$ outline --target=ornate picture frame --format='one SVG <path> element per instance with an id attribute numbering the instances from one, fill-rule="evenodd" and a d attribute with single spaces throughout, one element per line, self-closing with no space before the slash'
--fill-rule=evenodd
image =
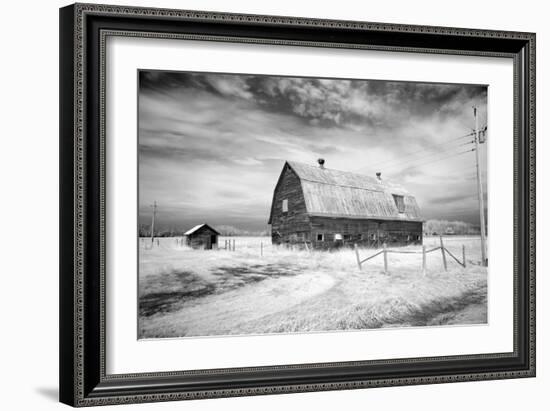
<path id="1" fill-rule="evenodd" d="M 60 401 L 69 405 L 84 406 L 361 388 L 529 377 L 535 377 L 535 33 L 530 33 L 344 21 L 86 4 L 74 4 L 60 10 L 60 349 Z M 363 360 L 245 367 L 116 374 L 109 374 L 106 370 L 106 252 L 105 234 L 108 220 L 105 207 L 106 191 L 106 92 L 106 41 L 110 36 L 292 46 L 469 56 L 509 59 L 513 61 L 514 114 L 513 147 L 514 226 L 513 309 L 513 351 L 503 352 L 392 359 Z"/>

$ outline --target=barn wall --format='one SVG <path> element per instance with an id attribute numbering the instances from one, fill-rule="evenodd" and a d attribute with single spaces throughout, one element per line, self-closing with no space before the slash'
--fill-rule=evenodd
<path id="1" fill-rule="evenodd" d="M 370 220 L 338 218 L 316 217 L 311 217 L 311 241 L 313 246 L 317 248 L 330 248 L 344 244 L 352 245 L 356 243 L 361 246 L 372 247 L 378 247 L 385 243 L 389 245 L 397 245 L 422 244 L 422 222 Z M 335 234 L 342 234 L 342 241 L 335 244 Z M 317 240 L 317 234 L 323 234 L 324 238 L 322 242 Z"/>
<path id="2" fill-rule="evenodd" d="M 271 220 L 272 234 L 272 244 L 279 244 L 289 242 L 299 242 L 304 240 L 299 239 L 309 235 L 310 227 L 309 220 L 301 187 L 300 181 L 294 172 L 286 165 L 278 185 L 275 190 L 272 208 Z M 288 199 L 288 212 L 283 213 L 282 204 L 284 199 Z"/>

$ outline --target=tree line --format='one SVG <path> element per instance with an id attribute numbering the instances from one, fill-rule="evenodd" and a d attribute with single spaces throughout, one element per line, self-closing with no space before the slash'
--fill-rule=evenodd
<path id="1" fill-rule="evenodd" d="M 253 231 L 240 229 L 236 227 L 228 225 L 221 225 L 217 226 L 211 226 L 223 236 L 267 236 L 271 234 L 268 229 L 260 231 Z M 183 236 L 186 231 L 192 227 L 185 229 L 174 227 L 170 227 L 164 228 L 155 229 L 154 237 L 178 237 Z M 151 225 L 147 224 L 139 224 L 139 237 L 151 237 Z"/>
<path id="2" fill-rule="evenodd" d="M 429 220 L 424 223 L 423 230 L 425 234 L 430 235 L 443 235 L 447 234 L 462 235 L 476 235 L 480 234 L 480 227 L 473 224 L 461 221 L 433 220 Z"/>

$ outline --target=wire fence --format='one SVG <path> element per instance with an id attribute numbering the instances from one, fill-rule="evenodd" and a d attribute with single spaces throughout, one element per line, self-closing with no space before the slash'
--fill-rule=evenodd
<path id="1" fill-rule="evenodd" d="M 424 238 L 433 244 L 424 244 L 420 250 L 388 248 L 386 243 L 382 243 L 382 249 L 364 258 L 360 257 L 360 249 L 358 244 L 354 244 L 354 251 L 357 265 L 360 271 L 366 262 L 382 255 L 384 267 L 384 272 L 388 273 L 389 269 L 388 254 L 416 254 L 422 256 L 422 272 L 425 276 L 427 265 L 427 255 L 436 251 L 440 251 L 444 269 L 448 271 L 448 258 L 465 269 L 467 264 L 466 255 L 466 246 L 462 244 L 462 255 L 458 256 L 445 247 L 444 236 Z M 211 249 L 222 251 L 233 252 L 237 251 L 237 249 L 259 254 L 262 258 L 270 250 L 274 250 L 280 247 L 291 250 L 304 250 L 308 252 L 312 252 L 316 249 L 312 244 L 307 242 L 283 245 L 279 246 L 266 242 L 260 241 L 257 243 L 252 244 L 248 242 L 239 245 L 239 241 L 234 238 L 220 238 L 219 242 L 211 244 Z M 186 248 L 187 244 L 184 237 L 166 238 L 160 241 L 158 237 L 153 239 L 141 237 L 141 249 L 150 250 L 161 247 L 161 243 L 166 247 L 172 248 L 174 244 L 178 248 Z M 464 238 L 453 238 L 445 237 L 445 242 L 464 241 Z M 438 240 L 439 244 L 433 247 L 434 240 Z M 470 261 L 471 264 L 476 262 Z"/>
<path id="2" fill-rule="evenodd" d="M 421 250 L 408 250 L 388 249 L 385 243 L 383 245 L 383 249 L 365 258 L 361 259 L 359 252 L 359 247 L 355 243 L 354 248 L 356 258 L 356 262 L 358 266 L 359 270 L 361 270 L 364 263 L 380 255 L 383 255 L 384 269 L 384 273 L 388 274 L 388 254 L 394 253 L 395 254 L 422 254 L 422 271 L 423 275 L 426 275 L 427 261 L 427 254 L 440 250 L 443 264 L 445 271 L 449 270 L 448 269 L 447 254 L 458 264 L 465 269 L 467 264 L 466 259 L 466 249 L 464 243 L 462 246 L 462 261 L 447 248 L 445 247 L 442 236 L 439 236 L 440 244 L 441 245 L 428 249 L 426 245 L 423 245 Z"/>

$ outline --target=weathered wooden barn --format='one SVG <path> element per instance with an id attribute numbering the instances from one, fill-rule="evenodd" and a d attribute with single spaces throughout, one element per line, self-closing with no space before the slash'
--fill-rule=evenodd
<path id="1" fill-rule="evenodd" d="M 300 244 L 320 248 L 328 248 L 356 244 L 371 247 L 380 247 L 383 243 L 394 245 L 422 244 L 422 231 L 423 221 L 415 198 L 402 187 L 382 179 L 380 173 L 373 177 L 325 168 L 323 159 L 319 159 L 319 165 L 315 166 L 294 162 L 286 162 L 275 187 L 269 222 L 271 228 L 273 244 Z"/>
<path id="2" fill-rule="evenodd" d="M 203 249 L 208 250 L 217 248 L 218 244 L 218 236 L 221 234 L 207 224 L 205 223 L 197 225 L 184 233 L 186 240 L 186 244 L 191 247 L 195 249 Z"/>

